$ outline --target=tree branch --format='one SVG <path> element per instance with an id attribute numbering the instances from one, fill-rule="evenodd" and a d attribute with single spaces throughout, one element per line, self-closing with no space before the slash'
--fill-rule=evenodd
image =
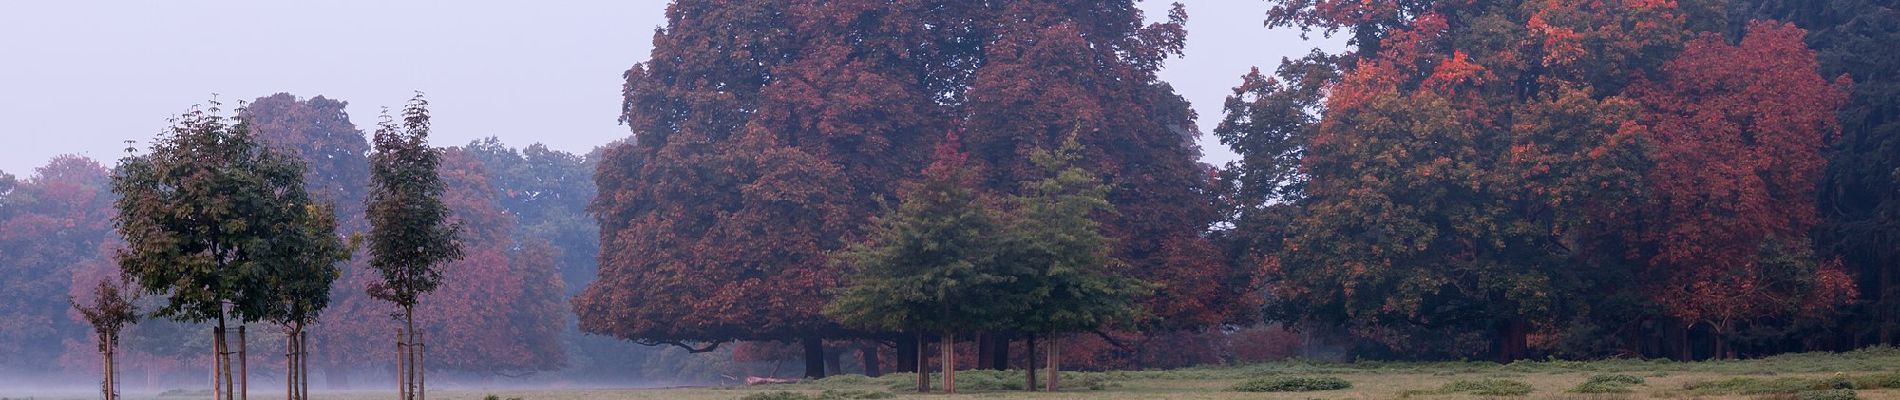
<path id="1" fill-rule="evenodd" d="M 714 351 L 725 341 L 716 341 L 710 342 L 704 347 L 694 347 L 682 341 L 674 340 L 642 340 L 635 343 L 648 346 L 669 345 L 681 348 L 686 350 L 690 353 L 702 353 Z"/>

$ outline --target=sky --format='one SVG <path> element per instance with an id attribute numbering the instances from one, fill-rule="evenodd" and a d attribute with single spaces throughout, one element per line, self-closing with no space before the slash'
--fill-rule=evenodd
<path id="1" fill-rule="evenodd" d="M 124 154 L 125 140 L 137 140 L 141 149 L 167 125 L 166 119 L 214 97 L 227 104 L 285 91 L 306 98 L 320 95 L 349 102 L 348 112 L 359 128 L 370 131 L 383 107 L 398 108 L 416 91 L 425 92 L 432 106 L 432 143 L 449 147 L 492 135 L 517 148 L 539 141 L 555 149 L 579 153 L 629 134 L 617 121 L 623 71 L 648 57 L 653 31 L 664 24 L 665 2 L 659 0 L 518 2 L 464 1 L 360 1 L 289 2 L 181 0 L 94 2 L 32 1 L 0 2 L 0 122 L 0 170 L 24 178 L 57 154 L 79 154 L 108 165 Z M 1284 57 L 1297 57 L 1316 47 L 1338 50 L 1339 40 L 1302 41 L 1297 30 L 1268 30 L 1261 23 L 1269 3 L 1258 0 L 1186 0 L 1189 36 L 1184 58 L 1171 60 L 1161 74 L 1198 112 L 1205 161 L 1219 165 L 1236 157 L 1210 135 L 1223 101 L 1251 66 L 1271 70 Z M 1169 3 L 1149 0 L 1140 4 L 1150 18 L 1165 18 Z"/>

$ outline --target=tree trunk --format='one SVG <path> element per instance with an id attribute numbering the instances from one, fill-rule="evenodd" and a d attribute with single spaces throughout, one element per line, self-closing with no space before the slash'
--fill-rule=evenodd
<path id="1" fill-rule="evenodd" d="M 111 400 L 115 399 L 113 362 L 113 355 L 106 335 L 101 335 L 100 340 L 102 348 L 101 352 L 103 365 L 102 398 L 106 400 Z"/>
<path id="2" fill-rule="evenodd" d="M 947 331 L 943 333 L 941 348 L 942 354 L 943 385 L 946 394 L 955 394 L 956 353 L 954 333 Z"/>
<path id="3" fill-rule="evenodd" d="M 286 381 L 286 399 L 291 400 L 299 400 L 297 389 L 299 376 L 298 369 L 297 353 L 298 329 L 293 321 L 286 339 L 285 353 Z"/>
<path id="4" fill-rule="evenodd" d="M 307 400 L 309 397 L 309 365 L 307 356 L 309 355 L 308 345 L 307 331 L 303 331 L 300 326 L 299 332 L 298 345 L 298 368 L 300 375 L 298 392 L 300 400 Z"/>
<path id="5" fill-rule="evenodd" d="M 412 335 L 414 339 L 415 346 L 413 350 L 415 354 L 417 382 L 416 396 L 418 400 L 426 400 L 426 385 L 427 347 L 426 340 L 421 332 L 412 329 Z"/>
<path id="6" fill-rule="evenodd" d="M 404 339 L 408 345 L 404 360 L 406 368 L 404 373 L 405 381 L 405 400 L 420 400 L 418 391 L 415 386 L 417 369 L 415 356 L 417 351 L 417 347 L 414 339 L 413 306 L 404 306 L 405 319 L 404 332 Z"/>
<path id="7" fill-rule="evenodd" d="M 1036 362 L 1036 337 L 1034 333 L 1025 334 L 1025 353 L 1026 385 L 1025 387 L 1027 391 L 1037 391 Z"/>
<path id="8" fill-rule="evenodd" d="M 408 371 L 406 364 L 407 351 L 406 340 L 406 332 L 398 326 L 396 334 L 397 343 L 396 366 L 396 379 L 399 389 L 398 400 L 411 400 L 406 372 Z"/>
<path id="9" fill-rule="evenodd" d="M 916 375 L 917 389 L 918 393 L 926 393 L 930 392 L 928 375 L 929 371 L 924 335 L 921 331 L 915 334 L 915 339 L 912 346 L 915 352 L 912 360 L 916 362 L 912 366 Z"/>
<path id="10" fill-rule="evenodd" d="M 1527 343 L 1528 323 L 1522 318 L 1514 317 L 1498 323 L 1497 330 L 1495 361 L 1501 364 L 1506 364 L 1525 357 Z"/>
<path id="11" fill-rule="evenodd" d="M 860 347 L 859 351 L 864 374 L 866 377 L 877 377 L 881 376 L 880 361 L 878 353 L 879 349 L 878 343 L 874 341 L 869 344 Z"/>
<path id="12" fill-rule="evenodd" d="M 995 334 L 992 338 L 992 346 L 994 346 L 989 361 L 992 369 L 998 371 L 1003 371 L 1008 369 L 1009 363 L 1010 343 L 1013 335 L 1009 334 Z"/>
<path id="13" fill-rule="evenodd" d="M 237 378 L 239 382 L 239 387 L 238 398 L 241 400 L 248 400 L 248 367 L 246 329 L 246 325 L 240 325 L 238 329 L 239 348 L 238 349 L 238 359 L 239 365 Z"/>
<path id="14" fill-rule="evenodd" d="M 897 362 L 896 372 L 906 372 L 915 373 L 920 372 L 919 365 L 920 365 L 919 356 L 923 354 L 919 347 L 922 335 L 919 334 L 915 337 L 899 334 L 896 343 L 896 349 L 895 353 Z"/>
<path id="15" fill-rule="evenodd" d="M 1059 391 L 1059 373 L 1060 369 L 1059 358 L 1059 334 L 1052 334 L 1048 336 L 1047 345 L 1047 368 L 1046 391 L 1051 392 L 1055 392 Z"/>
<path id="16" fill-rule="evenodd" d="M 986 369 L 990 369 L 990 361 L 994 355 L 994 342 L 997 336 L 995 333 L 979 333 L 974 336 L 974 345 L 976 348 L 976 358 L 975 369 L 981 370 Z"/>
<path id="17" fill-rule="evenodd" d="M 808 379 L 820 379 L 826 377 L 825 362 L 825 353 L 822 340 L 815 337 L 808 337 L 800 339 L 803 349 L 803 357 L 805 366 L 804 377 Z"/>

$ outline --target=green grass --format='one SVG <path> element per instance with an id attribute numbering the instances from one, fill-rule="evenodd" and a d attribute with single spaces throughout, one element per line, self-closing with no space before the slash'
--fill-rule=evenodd
<path id="1" fill-rule="evenodd" d="M 1278 377 L 1258 378 L 1246 381 L 1234 386 L 1232 390 L 1242 392 L 1296 392 L 1342 390 L 1351 388 L 1351 383 L 1343 379 L 1331 376 L 1326 377 Z"/>
<path id="2" fill-rule="evenodd" d="M 958 371 L 958 394 L 943 395 L 939 376 L 930 376 L 933 393 L 914 394 L 915 374 L 895 374 L 878 377 L 845 375 L 794 384 L 778 385 L 654 389 L 492 390 L 497 397 L 541 400 L 671 399 L 688 400 L 838 400 L 884 398 L 907 399 L 1134 399 L 1231 400 L 1375 399 L 1474 400 L 1504 397 L 1573 400 L 1620 400 L 1625 399 L 1828 400 L 1841 399 L 1900 400 L 1900 349 L 1875 348 L 1853 352 L 1792 354 L 1753 360 L 1688 362 L 1658 360 L 1524 361 L 1503 365 L 1486 362 L 1328 362 L 1293 360 L 1258 364 L 1141 371 L 1062 372 L 1062 393 L 1023 392 L 1025 371 Z M 1243 388 L 1319 387 L 1296 382 L 1317 382 L 1327 377 L 1352 384 L 1336 390 L 1242 392 Z M 360 392 L 318 392 L 315 397 L 322 400 L 392 398 L 386 391 L 367 390 Z M 486 391 L 431 391 L 431 400 L 481 400 Z M 127 399 L 156 399 L 156 391 Z M 14 395 L 1 388 L 0 397 Z"/>

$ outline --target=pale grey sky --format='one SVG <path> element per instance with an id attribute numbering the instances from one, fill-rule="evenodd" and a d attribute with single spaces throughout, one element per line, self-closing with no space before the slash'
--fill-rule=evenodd
<path id="1" fill-rule="evenodd" d="M 216 93 L 228 103 L 281 92 L 346 100 L 354 123 L 370 130 L 382 106 L 398 107 L 416 90 L 427 92 L 435 115 L 434 143 L 453 146 L 480 137 L 497 136 L 513 147 L 541 141 L 556 149 L 581 152 L 628 134 L 617 122 L 622 72 L 648 55 L 652 30 L 664 23 L 664 0 L 538 2 L 442 1 L 338 1 L 306 2 L 181 0 L 90 2 L 42 1 L 0 2 L 0 122 L 0 170 L 25 178 L 54 155 L 79 153 L 110 165 L 121 153 L 123 139 L 149 140 L 166 125 L 165 120 Z M 1171 60 L 1162 76 L 1195 105 L 1204 134 L 1218 121 L 1222 99 L 1251 65 L 1270 70 L 1283 57 L 1299 56 L 1317 45 L 1337 50 L 1339 41 L 1301 42 L 1296 31 L 1266 29 L 1260 24 L 1268 3 L 1258 0 L 1187 0 L 1189 39 L 1185 58 Z M 1208 161 L 1219 165 L 1234 156 L 1209 135 L 1202 139 Z M 1141 4 L 1151 18 L 1165 17 L 1168 2 L 1149 0 Z"/>

